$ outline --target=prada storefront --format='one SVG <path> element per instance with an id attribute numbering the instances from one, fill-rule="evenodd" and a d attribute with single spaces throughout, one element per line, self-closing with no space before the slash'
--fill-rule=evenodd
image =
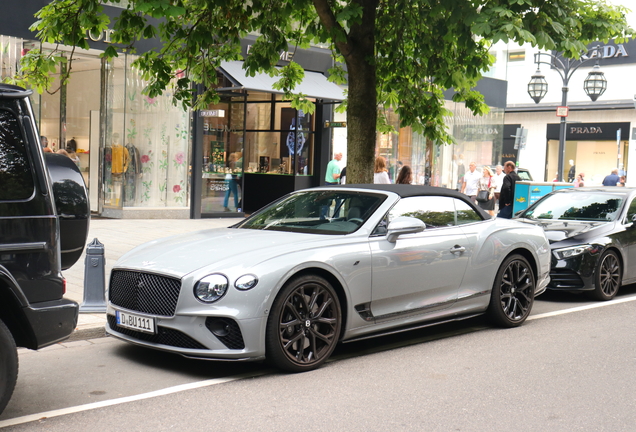
<path id="1" fill-rule="evenodd" d="M 331 158 L 329 129 L 323 127 L 325 121 L 330 120 L 334 103 L 344 100 L 343 89 L 328 81 L 324 73 L 333 65 L 330 51 L 317 48 L 282 53 L 280 66 L 292 59 L 305 69 L 305 79 L 295 90 L 307 96 L 315 105 L 315 112 L 309 113 L 294 109 L 273 86 L 277 79 L 263 73 L 252 77 L 246 75 L 242 61 L 224 62 L 218 72 L 220 102 L 194 113 L 193 124 L 194 145 L 192 162 L 193 174 L 191 212 L 192 218 L 232 216 L 253 212 L 272 201 L 294 190 L 320 185 L 326 165 Z M 253 38 L 242 42 L 243 55 L 247 57 Z"/>
<path id="2" fill-rule="evenodd" d="M 609 174 L 613 169 L 618 168 L 621 176 L 628 170 L 628 154 L 630 123 L 626 122 L 619 122 L 615 123 L 567 123 L 566 128 L 566 138 L 563 179 L 570 182 L 574 180 L 579 173 L 584 173 L 586 182 L 590 184 L 600 184 L 605 176 Z M 547 124 L 547 148 L 546 179 L 551 180 L 555 178 L 558 168 L 559 124 Z"/>

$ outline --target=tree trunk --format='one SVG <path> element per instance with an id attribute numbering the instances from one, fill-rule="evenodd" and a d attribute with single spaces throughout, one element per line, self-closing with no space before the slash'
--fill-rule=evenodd
<path id="1" fill-rule="evenodd" d="M 364 10 L 361 22 L 351 27 L 349 34 L 349 44 L 350 50 L 345 57 L 348 73 L 347 138 L 347 184 L 364 184 L 373 183 L 373 178 L 375 155 L 377 108 L 376 70 L 375 61 L 375 29 L 377 0 L 360 0 Z"/>

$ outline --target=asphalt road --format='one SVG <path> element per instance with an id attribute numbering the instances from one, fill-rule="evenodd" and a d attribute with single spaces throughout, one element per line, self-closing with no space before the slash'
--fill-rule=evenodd
<path id="1" fill-rule="evenodd" d="M 34 352 L 26 350 L 20 352 L 20 374 L 16 391 L 0 420 L 0 429 L 11 431 L 172 431 L 280 431 L 284 430 L 327 431 L 631 431 L 636 430 L 636 341 L 636 285 L 624 287 L 615 301 L 606 303 L 591 302 L 581 295 L 545 293 L 536 303 L 531 317 L 521 328 L 504 330 L 491 327 L 479 318 L 340 346 L 329 363 L 318 370 L 302 374 L 282 374 L 257 363 L 228 363 L 199 361 L 137 347 L 109 338 L 73 342 Z"/>

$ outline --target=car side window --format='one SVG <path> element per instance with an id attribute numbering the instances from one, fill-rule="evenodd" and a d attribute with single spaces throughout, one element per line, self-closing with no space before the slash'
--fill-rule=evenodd
<path id="1" fill-rule="evenodd" d="M 31 197 L 34 190 L 34 182 L 30 165 L 26 150 L 25 142 L 23 138 L 18 118 L 10 111 L 4 109 L 0 109 L 0 186 L 0 201 L 17 200 L 23 200 Z"/>
<path id="2" fill-rule="evenodd" d="M 636 222 L 636 198 L 634 198 L 631 202 L 629 207 L 628 210 L 625 223 L 634 222 Z"/>
<path id="3" fill-rule="evenodd" d="M 456 225 L 454 199 L 450 197 L 436 196 L 424 196 L 422 197 L 410 197 L 401 199 L 388 213 L 388 222 L 397 217 L 405 216 L 414 217 L 421 220 L 425 223 L 427 228 L 435 228 L 452 226 Z"/>
<path id="4" fill-rule="evenodd" d="M 470 205 L 465 202 L 458 199 L 453 199 L 455 203 L 455 207 L 457 214 L 457 225 L 460 225 L 484 221 L 483 219 Z"/>

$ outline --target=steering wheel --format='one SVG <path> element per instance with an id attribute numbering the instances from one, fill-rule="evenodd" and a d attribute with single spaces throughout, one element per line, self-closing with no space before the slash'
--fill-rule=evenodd
<path id="1" fill-rule="evenodd" d="M 359 226 L 363 224 L 365 222 L 360 218 L 352 218 L 347 220 L 349 221 L 347 222 L 352 222 L 358 225 Z"/>

